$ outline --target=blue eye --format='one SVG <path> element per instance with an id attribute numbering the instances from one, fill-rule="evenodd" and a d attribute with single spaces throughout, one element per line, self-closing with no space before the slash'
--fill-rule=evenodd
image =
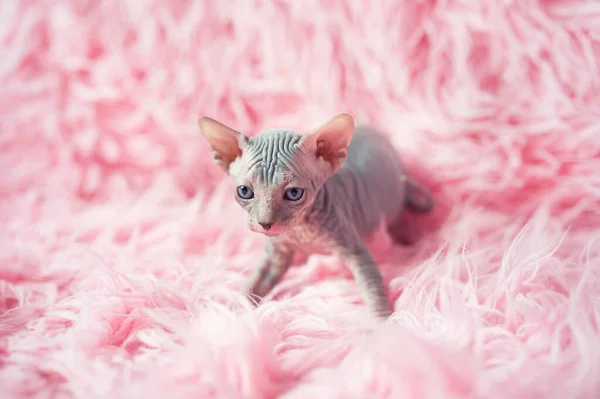
<path id="1" fill-rule="evenodd" d="M 296 201 L 300 200 L 303 196 L 304 192 L 304 190 L 300 188 L 289 188 L 285 193 L 285 199 L 289 200 L 290 201 Z"/>
<path id="2" fill-rule="evenodd" d="M 246 186 L 238 186 L 237 188 L 237 192 L 240 198 L 248 200 L 248 199 L 252 199 L 254 197 L 254 193 L 251 189 Z"/>

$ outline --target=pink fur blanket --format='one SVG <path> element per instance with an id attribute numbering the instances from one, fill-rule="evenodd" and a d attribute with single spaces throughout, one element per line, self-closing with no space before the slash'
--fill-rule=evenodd
<path id="1" fill-rule="evenodd" d="M 600 398 L 600 3 L 582 0 L 388 0 L 40 1 L 0 1 L 0 398 L 289 398 Z M 350 112 L 358 121 L 374 124 L 390 136 L 411 173 L 433 191 L 439 204 L 432 216 L 407 216 L 407 225 L 422 235 L 413 246 L 395 247 L 383 231 L 371 241 L 396 311 L 386 323 L 369 316 L 348 270 L 335 258 L 315 256 L 290 272 L 260 308 L 252 308 L 239 290 L 261 255 L 261 238 L 247 230 L 243 212 L 233 199 L 232 184 L 213 163 L 195 121 L 206 114 L 251 135 L 272 126 L 307 131 L 339 112 Z"/>

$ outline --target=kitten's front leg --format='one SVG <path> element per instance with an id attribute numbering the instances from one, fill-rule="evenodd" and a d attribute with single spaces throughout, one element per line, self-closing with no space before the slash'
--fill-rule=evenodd
<path id="1" fill-rule="evenodd" d="M 271 239 L 266 239 L 265 254 L 263 259 L 260 265 L 253 274 L 247 284 L 246 293 L 258 303 L 268 294 L 283 277 L 289 268 L 291 264 L 293 256 L 293 252 L 288 248 L 281 244 L 275 242 Z"/>
<path id="2" fill-rule="evenodd" d="M 392 312 L 387 294 L 379 268 L 370 251 L 355 232 L 349 227 L 338 235 L 338 250 L 342 258 L 350 269 L 357 283 L 366 306 L 376 315 L 383 318 L 389 317 Z"/>

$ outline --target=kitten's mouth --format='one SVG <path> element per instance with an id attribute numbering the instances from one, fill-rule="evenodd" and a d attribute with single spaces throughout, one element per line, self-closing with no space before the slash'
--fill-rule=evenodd
<path id="1" fill-rule="evenodd" d="M 265 231 L 259 231 L 259 233 L 269 237 L 274 237 L 283 234 L 283 232 L 279 232 Z"/>
<path id="2" fill-rule="evenodd" d="M 287 232 L 285 229 L 279 226 L 272 226 L 267 229 L 261 226 L 250 225 L 250 229 L 251 231 L 264 235 L 268 237 L 273 237 L 281 235 Z"/>
<path id="3" fill-rule="evenodd" d="M 257 229 L 251 229 L 252 231 L 256 233 L 261 234 L 268 237 L 275 237 L 283 234 L 285 232 L 281 231 L 276 232 L 272 231 L 268 231 Z"/>

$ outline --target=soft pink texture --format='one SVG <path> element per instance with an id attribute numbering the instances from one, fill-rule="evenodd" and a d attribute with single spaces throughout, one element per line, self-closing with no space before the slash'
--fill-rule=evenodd
<path id="1" fill-rule="evenodd" d="M 600 3 L 593 1 L 358 0 L 318 1 L 15 1 L 0 1 L 0 398 L 6 398 L 446 398 L 599 398 L 600 390 Z M 208 115 L 252 135 L 267 127 L 308 130 L 344 110 L 385 130 L 410 168 L 434 193 L 439 203 L 434 216 L 407 218 L 428 233 L 413 247 L 395 247 L 383 231 L 372 242 L 397 312 L 387 324 L 373 319 L 364 308 L 355 283 L 341 261 L 317 256 L 291 272 L 259 309 L 252 309 L 239 292 L 246 275 L 261 257 L 261 238 L 246 229 L 243 212 L 233 200 L 231 183 L 212 162 L 195 122 L 200 115 Z"/>

